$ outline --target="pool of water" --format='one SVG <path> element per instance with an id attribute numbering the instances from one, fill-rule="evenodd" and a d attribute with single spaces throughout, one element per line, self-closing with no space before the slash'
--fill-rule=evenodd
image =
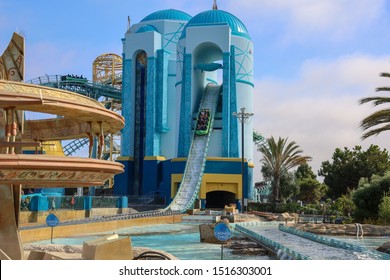
<path id="1" fill-rule="evenodd" d="M 178 224 L 168 224 L 130 227 L 116 230 L 115 233 L 122 235 L 129 235 L 133 246 L 142 247 L 146 247 L 165 251 L 183 260 L 221 260 L 221 245 L 217 244 L 212 244 L 200 242 L 199 228 L 199 224 L 180 223 Z M 76 245 L 81 245 L 86 241 L 94 239 L 114 232 L 106 232 L 96 235 L 75 236 L 68 238 L 53 238 L 53 244 Z M 230 249 L 224 248 L 224 252 L 223 259 L 230 260 L 267 260 L 270 256 L 258 256 L 234 255 Z M 34 242 L 34 244 L 50 244 L 50 240 L 44 240 L 42 241 Z"/>
<path id="2" fill-rule="evenodd" d="M 341 236 L 332 236 L 333 239 L 338 239 L 342 241 L 346 242 L 363 247 L 364 248 L 372 250 L 376 250 L 377 248 L 386 242 L 390 242 L 390 238 L 389 236 L 379 237 L 373 237 L 369 236 L 365 237 L 361 237 Z"/>

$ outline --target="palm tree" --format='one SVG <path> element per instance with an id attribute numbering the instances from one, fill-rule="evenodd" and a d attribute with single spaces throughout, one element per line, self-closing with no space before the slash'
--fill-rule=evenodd
<path id="1" fill-rule="evenodd" d="M 380 134 L 380 133 L 385 131 L 390 130 L 390 108 L 386 108 L 375 112 L 367 117 L 361 122 L 361 126 L 365 132 L 362 137 L 363 140 L 371 136 Z M 360 100 L 360 104 L 368 103 L 369 102 L 373 102 L 374 106 L 379 106 L 377 105 L 385 104 L 390 102 L 390 97 L 374 96 L 376 97 L 372 97 L 364 98 Z M 376 90 L 377 92 L 382 91 L 390 91 L 390 87 L 378 87 Z M 380 76 L 390 78 L 390 73 L 381 73 Z"/>
<path id="2" fill-rule="evenodd" d="M 273 193 L 273 199 L 275 203 L 280 201 L 279 192 L 280 194 L 280 181 L 282 177 L 287 174 L 289 170 L 295 167 L 303 164 L 312 159 L 308 156 L 302 156 L 302 151 L 297 144 L 293 141 L 289 143 L 287 138 L 279 138 L 277 142 L 273 137 L 266 139 L 267 145 L 261 145 L 258 149 L 263 155 L 261 162 L 270 170 L 272 179 L 271 178 L 271 182 Z"/>

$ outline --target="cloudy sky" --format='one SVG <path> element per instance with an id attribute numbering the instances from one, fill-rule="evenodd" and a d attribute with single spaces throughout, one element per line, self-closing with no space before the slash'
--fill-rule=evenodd
<path id="1" fill-rule="evenodd" d="M 287 137 L 298 144 L 313 160 L 311 165 L 316 173 L 319 169 L 322 161 L 330 160 L 335 148 L 352 147 L 362 145 L 365 149 L 371 144 L 377 144 L 382 148 L 390 149 L 390 132 L 364 141 L 360 140 L 362 133 L 358 123 L 374 109 L 369 105 L 358 105 L 358 99 L 374 95 L 376 86 L 390 86 L 389 79 L 379 77 L 379 72 L 390 72 L 390 0 L 380 0 L 217 0 L 219 9 L 228 11 L 241 19 L 246 26 L 255 44 L 255 108 L 253 121 L 254 127 L 266 137 Z M 0 53 L 4 50 L 14 31 L 24 34 L 26 41 L 26 80 L 45 75 L 75 73 L 92 78 L 92 61 L 98 56 L 105 53 L 122 54 L 121 40 L 127 28 L 127 16 L 131 17 L 132 23 L 138 22 L 147 15 L 157 10 L 173 8 L 193 15 L 212 8 L 212 0 L 142 0 L 75 0 L 59 1 L 37 0 L 0 0 Z M 256 180 L 260 179 L 260 155 L 254 155 Z"/>

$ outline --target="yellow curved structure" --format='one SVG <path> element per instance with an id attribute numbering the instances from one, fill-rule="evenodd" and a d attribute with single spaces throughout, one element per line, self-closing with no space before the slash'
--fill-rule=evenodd
<path id="1" fill-rule="evenodd" d="M 72 92 L 35 85 L 16 82 L 0 81 L 0 92 L 1 108 L 11 110 L 23 110 L 51 114 L 61 116 L 61 118 L 53 118 L 42 120 L 38 120 L 26 121 L 23 136 L 24 140 L 35 140 L 44 141 L 63 140 L 80 138 L 84 138 L 89 134 L 100 134 L 102 130 L 105 133 L 114 133 L 120 130 L 124 125 L 124 121 L 123 117 L 112 111 L 108 110 L 100 103 L 87 97 Z"/>
<path id="2" fill-rule="evenodd" d="M 93 81 L 104 84 L 109 84 L 113 86 L 117 85 L 121 85 L 122 81 L 121 77 L 122 75 L 122 57 L 115 54 L 109 53 L 98 56 L 94 61 L 93 64 Z"/>
<path id="3" fill-rule="evenodd" d="M 37 149 L 47 145 L 47 141 L 55 141 L 82 138 L 89 138 L 90 146 L 90 155 L 94 138 L 98 138 L 98 159 L 102 154 L 105 135 L 115 133 L 124 128 L 124 118 L 115 112 L 108 110 L 100 103 L 92 99 L 68 91 L 18 82 L 23 79 L 24 60 L 12 41 L 7 49 L 7 65 L 4 64 L 5 59 L 0 60 L 0 114 L 0 258 L 7 256 L 12 259 L 23 259 L 23 253 L 18 228 L 20 196 L 22 185 L 31 188 L 54 187 L 59 186 L 63 187 L 96 186 L 102 185 L 110 178 L 116 174 L 123 172 L 123 165 L 119 163 L 97 159 L 74 157 L 65 157 L 60 153 L 61 148 L 57 146 L 53 148 L 61 155 L 49 155 L 21 154 L 23 148 Z M 28 111 L 51 114 L 46 119 L 24 121 L 22 111 Z M 18 76 L 13 75 L 10 79 L 9 60 L 15 59 L 15 55 L 18 59 L 13 65 Z"/>
<path id="4" fill-rule="evenodd" d="M 23 153 L 31 154 L 35 154 L 39 153 L 54 156 L 65 156 L 63 149 L 63 147 L 61 141 L 43 141 L 45 142 L 41 142 L 41 147 L 39 150 L 38 147 L 23 147 Z"/>

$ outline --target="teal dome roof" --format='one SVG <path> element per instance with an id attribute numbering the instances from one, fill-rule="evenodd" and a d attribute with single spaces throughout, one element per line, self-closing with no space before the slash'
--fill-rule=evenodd
<path id="1" fill-rule="evenodd" d="M 150 31 L 153 31 L 158 32 L 158 30 L 152 25 L 151 25 L 148 24 L 144 25 L 137 30 L 136 33 L 142 33 Z"/>
<path id="2" fill-rule="evenodd" d="M 193 17 L 187 24 L 185 28 L 182 33 L 182 38 L 186 37 L 186 28 L 192 26 L 214 24 L 221 23 L 225 23 L 229 25 L 233 33 L 231 34 L 244 37 L 250 39 L 250 37 L 247 29 L 240 19 L 228 12 L 221 10 L 209 10 L 200 13 Z"/>
<path id="3" fill-rule="evenodd" d="M 166 10 L 161 10 L 153 13 L 147 16 L 140 21 L 142 22 L 156 20 L 172 20 L 185 21 L 189 21 L 192 17 L 188 14 L 184 12 L 178 10 L 172 9 L 168 9 Z"/>

